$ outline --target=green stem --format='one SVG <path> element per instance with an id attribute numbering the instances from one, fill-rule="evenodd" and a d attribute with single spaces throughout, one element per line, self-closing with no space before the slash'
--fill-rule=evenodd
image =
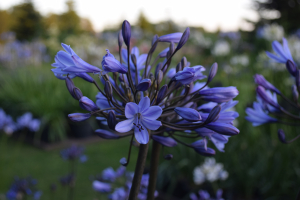
<path id="1" fill-rule="evenodd" d="M 133 200 L 137 200 L 137 198 L 140 188 L 140 184 L 141 180 L 144 170 L 146 159 L 148 151 L 149 142 L 146 144 L 140 144 L 139 152 L 137 161 L 133 180 L 131 190 L 130 189 L 130 194 L 128 199 Z"/>
<path id="2" fill-rule="evenodd" d="M 152 200 L 154 199 L 155 187 L 156 189 L 157 175 L 159 162 L 159 158 L 161 149 L 161 144 L 153 140 L 153 142 L 151 156 L 150 170 L 149 177 L 149 183 L 148 187 L 147 200 Z"/>

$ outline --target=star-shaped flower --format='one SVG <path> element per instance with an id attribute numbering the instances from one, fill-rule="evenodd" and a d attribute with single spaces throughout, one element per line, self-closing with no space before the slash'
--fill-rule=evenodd
<path id="1" fill-rule="evenodd" d="M 160 121 L 156 120 L 157 118 L 161 116 L 162 112 L 162 111 L 161 107 L 157 106 L 150 106 L 150 101 L 149 97 L 143 97 L 140 101 L 138 105 L 136 103 L 130 102 L 126 104 L 125 109 L 125 115 L 128 119 L 120 122 L 116 125 L 115 130 L 122 133 L 127 132 L 134 128 L 134 134 L 137 141 L 142 144 L 147 144 L 149 140 L 149 134 L 147 129 L 152 130 L 156 130 L 162 125 Z"/>

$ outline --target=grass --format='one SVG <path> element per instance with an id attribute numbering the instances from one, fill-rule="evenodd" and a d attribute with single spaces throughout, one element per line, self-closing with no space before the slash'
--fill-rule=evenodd
<path id="1" fill-rule="evenodd" d="M 16 175 L 23 178 L 29 176 L 38 180 L 37 188 L 42 191 L 43 191 L 42 200 L 53 200 L 53 196 L 51 196 L 50 185 L 54 182 L 57 186 L 57 190 L 54 194 L 56 199 L 67 199 L 67 191 L 60 185 L 59 180 L 60 177 L 68 173 L 68 162 L 63 160 L 60 156 L 60 150 L 46 151 L 42 151 L 34 147 L 25 144 L 19 141 L 13 141 L 2 135 L 0 143 L 0 175 L 1 179 L 0 184 L 0 194 L 5 194 Z M 79 163 L 77 167 L 77 173 L 75 191 L 75 196 L 74 200 L 91 199 L 95 199 L 97 196 L 101 199 L 105 199 L 105 196 L 97 194 L 92 188 L 92 183 L 89 177 L 101 173 L 102 170 L 110 166 L 115 169 L 120 166 L 119 161 L 121 157 L 126 157 L 128 151 L 129 143 L 129 139 L 121 139 L 123 140 L 104 141 L 86 146 L 85 154 L 88 156 L 88 161 L 84 163 Z M 137 157 L 137 148 L 133 148 L 131 157 L 131 161 L 127 168 L 128 171 L 133 171 L 135 166 L 135 160 Z"/>

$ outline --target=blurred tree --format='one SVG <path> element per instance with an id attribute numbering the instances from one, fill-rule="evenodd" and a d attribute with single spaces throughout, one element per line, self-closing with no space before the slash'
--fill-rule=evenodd
<path id="1" fill-rule="evenodd" d="M 300 22 L 298 18 L 300 11 L 300 0 L 254 0 L 254 4 L 255 8 L 259 14 L 260 18 L 259 24 L 261 24 L 261 22 L 266 23 L 275 22 L 284 27 L 284 28 L 286 32 L 291 33 L 297 30 L 300 26 Z"/>
<path id="2" fill-rule="evenodd" d="M 92 22 L 88 19 L 86 18 L 81 18 L 80 26 L 83 31 L 89 33 L 95 33 L 95 31 L 94 31 Z"/>
<path id="3" fill-rule="evenodd" d="M 41 16 L 39 12 L 35 10 L 34 6 L 31 0 L 26 0 L 25 2 L 18 5 L 12 7 L 11 15 L 13 19 L 11 30 L 16 33 L 16 35 L 17 39 L 22 41 L 25 40 L 31 40 L 35 38 L 40 36 L 43 32 L 42 16 Z"/>
<path id="4" fill-rule="evenodd" d="M 58 28 L 60 32 L 60 40 L 62 40 L 68 36 L 69 35 L 76 35 L 80 33 L 81 33 L 82 29 L 81 30 L 80 24 L 81 20 L 74 9 L 74 1 L 72 0 L 67 0 L 66 2 L 68 9 L 68 11 L 58 16 Z"/>
<path id="5" fill-rule="evenodd" d="M 4 10 L 0 10 L 0 35 L 5 32 L 8 32 L 10 30 L 12 21 L 12 17 L 8 11 Z"/>
<path id="6" fill-rule="evenodd" d="M 137 22 L 137 26 L 141 28 L 144 31 L 148 32 L 152 32 L 154 31 L 154 27 L 153 24 L 151 24 L 144 14 L 145 13 L 141 12 L 138 18 Z"/>

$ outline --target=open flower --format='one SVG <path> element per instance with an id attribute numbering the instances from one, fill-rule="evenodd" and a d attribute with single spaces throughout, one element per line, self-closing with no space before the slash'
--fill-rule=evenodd
<path id="1" fill-rule="evenodd" d="M 143 97 L 139 103 L 138 106 L 136 103 L 130 102 L 126 104 L 125 109 L 125 115 L 128 119 L 124 121 L 120 122 L 116 125 L 115 130 L 122 133 L 127 132 L 134 128 L 134 134 L 137 141 L 142 144 L 147 144 L 149 140 L 149 134 L 147 129 L 152 130 L 156 130 L 162 125 L 160 121 L 156 120 L 162 114 L 162 110 L 161 107 L 157 106 L 150 106 L 150 101 L 149 97 Z"/>

